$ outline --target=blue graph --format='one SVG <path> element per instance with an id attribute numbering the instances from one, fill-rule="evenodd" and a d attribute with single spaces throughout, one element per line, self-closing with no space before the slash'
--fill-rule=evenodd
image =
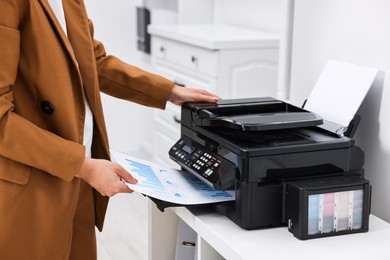
<path id="1" fill-rule="evenodd" d="M 160 180 L 158 179 L 153 170 L 149 165 L 144 164 L 128 159 L 125 160 L 132 166 L 132 172 L 138 173 L 139 176 L 143 177 L 142 179 L 138 180 L 139 182 L 137 185 L 152 189 L 155 193 L 160 195 L 163 196 L 168 196 L 168 193 L 163 186 Z"/>
<path id="2" fill-rule="evenodd" d="M 120 164 L 134 176 L 138 181 L 137 185 L 128 183 L 129 187 L 135 191 L 140 192 L 145 195 L 167 201 L 180 204 L 199 204 L 216 202 L 234 200 L 235 196 L 234 191 L 227 191 L 215 190 L 191 174 L 187 172 L 169 168 L 118 153 L 112 152 L 113 156 L 119 164 Z"/>
<path id="3" fill-rule="evenodd" d="M 211 187 L 207 185 L 199 179 L 192 175 L 188 173 L 183 173 L 181 176 L 186 183 L 194 189 L 200 192 L 201 195 L 206 198 L 218 198 L 222 197 L 227 198 L 231 198 L 234 196 L 230 193 L 222 190 L 216 190 Z"/>

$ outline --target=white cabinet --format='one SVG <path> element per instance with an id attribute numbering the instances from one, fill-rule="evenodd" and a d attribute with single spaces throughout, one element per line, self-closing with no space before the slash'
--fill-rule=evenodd
<path id="1" fill-rule="evenodd" d="M 314 259 L 318 260 L 337 259 L 352 259 L 356 260 L 377 259 L 390 259 L 390 251 L 388 247 L 390 240 L 390 224 L 372 215 L 369 221 L 370 225 L 368 233 L 362 233 L 314 239 L 303 241 L 296 238 L 288 231 L 287 227 L 267 228 L 247 231 L 239 227 L 228 218 L 205 209 L 189 209 L 182 207 L 168 209 L 161 213 L 150 201 L 150 209 L 155 215 L 154 221 L 158 218 L 161 222 L 154 222 L 150 252 L 149 260 L 173 260 L 175 255 L 177 223 L 182 220 L 197 233 L 196 256 L 193 260 L 243 260 L 276 259 L 303 260 Z"/>
<path id="2" fill-rule="evenodd" d="M 170 79 L 181 85 L 196 88 L 204 89 L 217 94 L 223 98 L 231 98 L 265 96 L 276 96 L 277 89 L 278 35 L 231 26 L 210 24 L 177 24 L 175 25 L 151 25 L 148 29 L 152 37 L 152 64 L 157 73 Z M 168 149 L 179 139 L 180 131 L 180 108 L 168 104 L 166 111 L 155 111 L 154 160 L 164 164 L 176 165 L 168 158 Z"/>

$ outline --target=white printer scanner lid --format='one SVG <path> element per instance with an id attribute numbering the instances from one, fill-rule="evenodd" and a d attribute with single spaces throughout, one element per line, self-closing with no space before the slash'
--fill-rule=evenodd
<path id="1" fill-rule="evenodd" d="M 361 66 L 356 65 L 333 60 L 329 60 L 325 66 L 318 80 L 305 104 L 304 108 L 309 111 L 313 112 L 320 116 L 324 119 L 324 123 L 321 127 L 325 128 L 340 135 L 344 133 L 360 106 L 372 85 L 378 73 L 378 69 Z"/>

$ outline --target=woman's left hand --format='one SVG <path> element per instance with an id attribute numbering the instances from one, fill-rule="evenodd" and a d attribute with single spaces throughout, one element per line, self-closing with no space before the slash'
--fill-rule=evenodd
<path id="1" fill-rule="evenodd" d="M 185 102 L 216 102 L 220 100 L 221 98 L 216 95 L 209 92 L 205 90 L 178 86 L 179 85 L 175 85 L 172 89 L 169 101 L 176 105 L 180 106 Z"/>

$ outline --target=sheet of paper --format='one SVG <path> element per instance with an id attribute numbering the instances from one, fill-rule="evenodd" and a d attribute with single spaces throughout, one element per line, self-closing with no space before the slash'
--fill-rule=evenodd
<path id="1" fill-rule="evenodd" d="M 378 71 L 377 69 L 350 64 L 332 60 L 329 60 L 321 74 L 305 105 L 305 109 L 317 114 L 326 120 L 328 120 L 345 127 L 349 125 L 364 99 L 374 81 Z"/>
<path id="2" fill-rule="evenodd" d="M 185 171 L 181 171 L 176 169 L 160 165 L 123 154 L 115 151 L 111 151 L 112 159 L 123 167 L 133 175 L 138 180 L 137 184 L 125 183 L 133 190 L 139 192 L 145 195 L 169 202 L 186 205 L 195 204 L 203 204 L 234 200 L 235 199 L 235 195 L 234 191 L 226 191 L 216 190 L 210 187 L 200 180 L 191 174 Z"/>

